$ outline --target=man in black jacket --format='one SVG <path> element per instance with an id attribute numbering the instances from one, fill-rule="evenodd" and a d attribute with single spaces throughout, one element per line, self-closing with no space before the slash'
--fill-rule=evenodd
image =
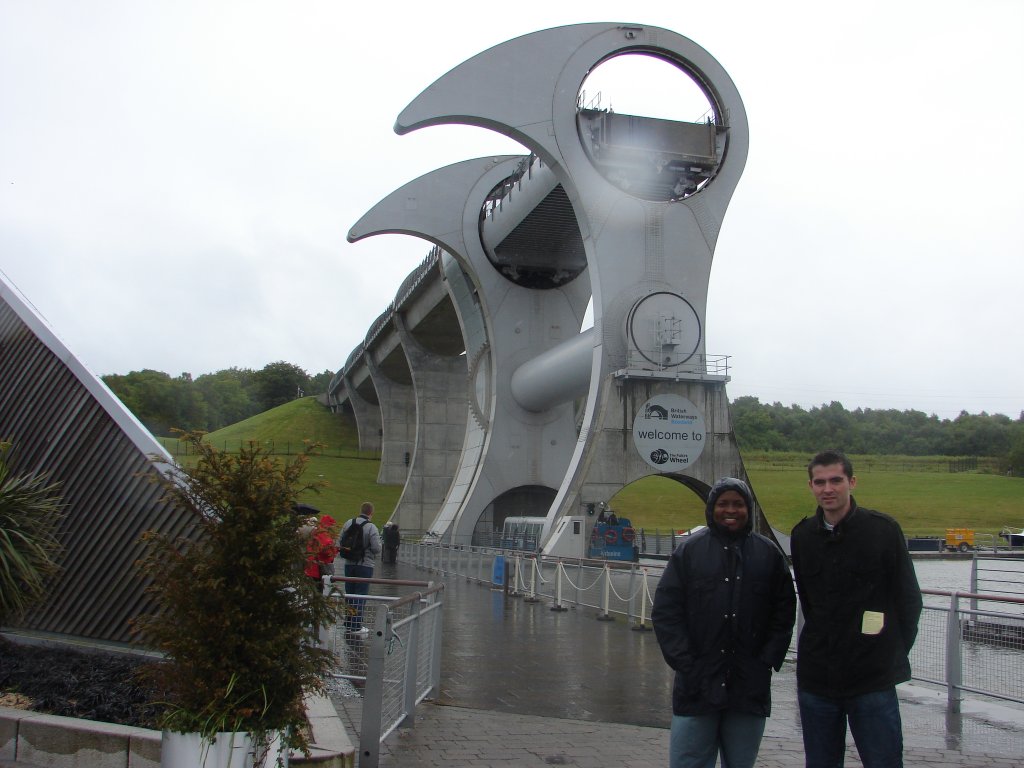
<path id="1" fill-rule="evenodd" d="M 877 511 L 859 507 L 851 494 L 856 484 L 851 462 L 842 453 L 827 451 L 814 456 L 808 467 L 810 489 L 819 503 L 815 514 L 802 520 L 792 531 L 791 553 L 804 622 L 798 642 L 797 684 L 807 768 L 834 768 L 843 766 L 847 721 L 865 768 L 899 768 L 902 764 L 902 730 L 895 684 L 911 679 L 908 655 L 915 639 L 922 606 L 921 593 L 902 530 L 894 519 Z"/>
<path id="2" fill-rule="evenodd" d="M 746 483 L 736 478 L 722 478 L 711 488 L 706 505 L 707 528 L 686 538 L 671 555 L 655 593 L 652 621 L 664 659 L 675 672 L 672 699 L 673 715 L 670 736 L 670 768 L 714 768 L 719 753 L 726 768 L 753 767 L 771 706 L 770 691 L 772 669 L 781 668 L 791 639 L 796 606 L 793 582 L 783 554 L 772 541 L 752 531 L 753 497 Z"/>

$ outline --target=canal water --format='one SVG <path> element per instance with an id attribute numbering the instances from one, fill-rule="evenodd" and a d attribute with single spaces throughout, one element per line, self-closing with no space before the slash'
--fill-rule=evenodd
<path id="1" fill-rule="evenodd" d="M 972 592 L 973 558 L 918 557 L 913 560 L 921 589 L 942 590 L 952 592 Z M 999 559 L 990 556 L 978 555 L 978 574 L 976 592 L 982 594 L 1024 598 L 1024 557 L 1003 557 Z M 998 607 L 993 604 L 991 609 L 1024 616 L 1024 605 L 1003 604 Z M 949 599 L 926 595 L 926 602 L 947 601 Z"/>
<path id="2" fill-rule="evenodd" d="M 914 558 L 914 564 L 919 583 L 922 589 L 929 589 L 965 592 L 969 590 L 971 571 L 971 559 L 967 558 L 948 559 L 938 558 Z"/>

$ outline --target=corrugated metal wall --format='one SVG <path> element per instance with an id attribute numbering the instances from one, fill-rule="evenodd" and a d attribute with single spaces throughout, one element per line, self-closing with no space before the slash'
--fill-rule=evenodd
<path id="1" fill-rule="evenodd" d="M 51 480 L 61 482 L 68 513 L 60 532 L 65 549 L 61 561 L 62 570 L 53 585 L 50 599 L 21 620 L 17 628 L 117 643 L 131 642 L 130 619 L 153 608 L 145 592 L 146 580 L 137 570 L 134 562 L 144 553 L 139 536 L 149 529 L 177 536 L 193 532 L 187 515 L 164 500 L 160 486 L 154 481 L 159 471 L 148 458 L 161 447 L 97 378 L 86 370 L 0 275 L 0 437 L 15 444 L 9 462 L 14 473 L 48 472 Z"/>

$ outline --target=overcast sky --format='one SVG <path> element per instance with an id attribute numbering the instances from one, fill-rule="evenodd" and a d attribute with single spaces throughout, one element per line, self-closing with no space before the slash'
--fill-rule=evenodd
<path id="1" fill-rule="evenodd" d="M 399 137 L 391 129 L 399 112 L 437 77 L 480 51 L 522 34 L 564 24 L 600 21 L 638 23 L 670 28 L 705 47 L 730 73 L 746 105 L 751 135 L 750 156 L 722 229 L 712 271 L 707 320 L 707 352 L 732 356 L 729 394 L 810 407 L 836 400 L 848 408 L 912 408 L 952 419 L 962 410 L 1019 416 L 1024 407 L 1021 292 L 1024 285 L 1024 44 L 1024 4 L 1019 0 L 897 0 L 836 4 L 799 0 L 772 2 L 446 2 L 439 3 L 107 1 L 0 0 L 0 267 L 87 366 L 100 375 L 152 368 L 175 375 L 290 361 L 313 373 L 338 370 L 430 246 L 414 238 L 383 236 L 348 245 L 345 234 L 360 216 L 395 188 L 424 173 L 462 159 L 524 150 L 494 132 L 462 126 L 438 126 Z M 632 112 L 631 98 L 658 79 L 633 76 L 601 94 L 620 112 Z M 677 98 L 669 88 L 655 87 L 659 102 Z"/>

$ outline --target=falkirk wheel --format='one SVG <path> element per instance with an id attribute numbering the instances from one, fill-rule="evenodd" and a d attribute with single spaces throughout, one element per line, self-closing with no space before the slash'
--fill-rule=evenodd
<path id="1" fill-rule="evenodd" d="M 414 179 L 379 202 L 350 229 L 349 241 L 386 233 L 416 234 L 435 245 L 329 386 L 329 403 L 354 414 L 362 447 L 382 450 L 381 481 L 406 483 L 392 520 L 447 542 L 469 545 L 513 515 L 544 518 L 543 552 L 582 557 L 593 521 L 590 514 L 633 481 L 653 474 L 676 480 L 704 499 L 714 481 L 725 474 L 747 479 L 728 414 L 726 357 L 709 357 L 705 349 L 705 310 L 712 259 L 721 224 L 746 160 L 749 130 L 740 96 L 726 71 L 698 44 L 669 30 L 649 26 L 594 23 L 547 29 L 502 43 L 466 61 L 434 82 L 400 113 L 394 129 L 400 134 L 443 124 L 470 124 L 499 132 L 521 143 L 531 154 L 466 160 Z M 579 94 L 586 76 L 601 63 L 626 53 L 653 56 L 676 66 L 697 83 L 711 108 L 705 122 L 691 123 L 630 115 L 582 105 Z M 755 500 L 754 527 L 771 536 L 770 527 Z M 592 302 L 593 327 L 580 331 L 588 302 Z"/>

